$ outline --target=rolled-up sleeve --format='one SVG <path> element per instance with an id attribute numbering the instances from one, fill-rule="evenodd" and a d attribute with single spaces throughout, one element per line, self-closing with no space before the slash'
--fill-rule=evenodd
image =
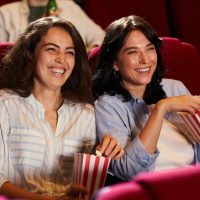
<path id="1" fill-rule="evenodd" d="M 132 177 L 140 172 L 149 171 L 153 170 L 155 166 L 155 161 L 159 154 L 158 150 L 153 154 L 149 154 L 144 147 L 137 135 L 133 136 L 132 131 L 134 127 L 133 117 L 131 120 L 131 115 L 128 110 L 124 103 L 119 101 L 114 97 L 106 98 L 106 97 L 95 102 L 95 110 L 97 133 L 100 140 L 101 140 L 104 134 L 107 133 L 111 134 L 112 136 L 116 138 L 125 151 L 125 154 L 118 160 L 112 160 L 110 168 L 114 175 L 124 180 L 128 180 L 132 178 Z"/>

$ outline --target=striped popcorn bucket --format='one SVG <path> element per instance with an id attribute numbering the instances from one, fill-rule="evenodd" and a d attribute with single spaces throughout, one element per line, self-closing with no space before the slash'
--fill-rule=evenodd
<path id="1" fill-rule="evenodd" d="M 191 133 L 197 142 L 200 143 L 200 111 L 199 111 L 195 114 L 190 114 L 182 112 L 179 112 L 178 114 L 182 120 L 185 125 Z"/>
<path id="2" fill-rule="evenodd" d="M 85 200 L 86 200 L 90 199 L 93 193 L 98 189 L 104 186 L 105 181 L 110 161 L 110 158 L 101 156 L 98 156 L 80 153 L 75 153 L 74 159 L 73 178 L 73 183 L 78 185 L 82 185 L 86 187 L 89 193 L 85 196 Z"/>

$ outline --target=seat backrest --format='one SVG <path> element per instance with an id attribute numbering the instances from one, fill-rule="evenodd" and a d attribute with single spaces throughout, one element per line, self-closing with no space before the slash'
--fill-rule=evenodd
<path id="1" fill-rule="evenodd" d="M 178 168 L 161 172 L 147 173 L 139 175 L 134 178 L 134 181 L 142 186 L 151 195 L 152 199 L 157 200 L 178 200 L 176 199 L 186 200 L 193 199 L 191 200 L 199 199 L 199 192 L 200 170 L 200 166 L 187 166 L 189 167 L 182 168 Z"/>
<path id="2" fill-rule="evenodd" d="M 166 69 L 165 78 L 177 79 L 182 81 L 193 95 L 197 95 L 200 94 L 200 88 L 198 87 L 199 81 L 199 76 L 198 72 L 200 68 L 200 56 L 198 51 L 196 47 L 190 44 L 185 42 L 181 42 L 178 38 L 166 37 L 162 37 L 163 42 L 163 46 L 162 51 L 164 64 Z"/>
<path id="3" fill-rule="evenodd" d="M 196 47 L 190 44 L 185 42 L 181 42 L 178 38 L 168 37 L 161 37 L 163 45 L 162 46 L 162 55 L 166 70 L 164 77 L 167 78 L 178 80 L 182 81 L 184 84 L 189 90 L 191 94 L 195 95 L 199 95 L 200 93 L 200 88 L 198 87 L 199 83 L 199 75 L 198 71 L 200 70 L 200 56 L 198 51 Z M 95 48 L 91 50 L 88 56 L 89 63 L 92 71 L 93 73 L 97 64 L 100 51 L 100 47 L 95 47 Z"/>
<path id="4" fill-rule="evenodd" d="M 1 60 L 8 50 L 10 50 L 14 45 L 14 43 L 10 42 L 0 42 L 0 62 Z"/>
<path id="5" fill-rule="evenodd" d="M 169 35 L 169 25 L 167 15 L 167 11 L 166 4 L 165 0 L 154 1 L 144 0 L 123 0 L 123 4 L 121 1 L 111 0 L 89 0 L 85 1 L 85 12 L 96 22 L 104 28 L 105 28 L 113 21 L 122 17 L 130 15 L 138 15 L 145 18 L 157 30 L 159 36 L 160 35 Z M 156 13 L 156 15 L 155 15 L 151 13 Z M 159 25 L 162 24 L 162 26 Z"/>
<path id="6" fill-rule="evenodd" d="M 106 187 L 97 192 L 93 197 L 92 200 L 117 200 L 121 199 L 126 200 L 175 200 L 181 199 L 182 200 L 186 200 L 193 199 L 191 200 L 199 199 L 199 192 L 200 170 L 200 164 L 195 166 L 188 166 L 183 168 L 179 168 L 168 170 L 161 172 L 148 172 L 142 173 L 134 177 L 131 181 L 118 184 Z"/>
<path id="7" fill-rule="evenodd" d="M 124 200 L 134 200 L 132 199 L 139 200 L 150 200 L 150 198 L 147 192 L 138 184 L 132 181 L 131 182 L 127 182 L 114 185 L 106 187 L 101 190 L 92 197 L 92 200 Z"/>
<path id="8" fill-rule="evenodd" d="M 200 10 L 200 1 L 196 0 L 185 1 L 179 0 L 171 0 L 169 4 L 170 13 L 171 17 L 171 27 L 173 30 L 173 35 L 175 35 L 183 41 L 185 41 L 196 46 L 200 52 L 200 36 L 199 38 L 200 33 L 200 29 L 196 27 L 199 22 L 200 16 L 199 8 Z"/>

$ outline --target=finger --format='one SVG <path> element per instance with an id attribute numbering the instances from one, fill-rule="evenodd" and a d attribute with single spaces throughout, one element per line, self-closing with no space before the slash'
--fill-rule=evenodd
<path id="1" fill-rule="evenodd" d="M 118 160 L 124 155 L 125 151 L 124 149 L 120 149 L 122 150 L 113 158 L 116 160 Z"/>
<path id="2" fill-rule="evenodd" d="M 115 147 L 119 146 L 117 147 L 120 147 L 120 145 L 118 145 L 118 143 L 116 139 L 114 138 L 110 138 L 110 141 L 105 151 L 105 155 L 110 157 L 111 154 L 115 148 Z"/>
<path id="3" fill-rule="evenodd" d="M 111 136 L 107 134 L 105 134 L 100 143 L 98 146 L 98 149 L 96 146 L 96 150 L 97 148 L 100 152 L 101 150 L 102 155 L 104 153 L 110 142 L 111 138 Z"/>
<path id="4" fill-rule="evenodd" d="M 111 158 L 117 159 L 116 158 L 120 153 L 122 149 L 121 145 L 119 144 L 117 144 L 112 151 L 108 156 Z"/>

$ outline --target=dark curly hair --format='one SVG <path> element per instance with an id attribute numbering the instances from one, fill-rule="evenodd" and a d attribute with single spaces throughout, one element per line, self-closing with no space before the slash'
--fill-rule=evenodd
<path id="1" fill-rule="evenodd" d="M 106 34 L 101 48 L 98 62 L 93 78 L 92 84 L 92 88 L 94 96 L 94 98 L 98 98 L 100 96 L 105 93 L 112 95 L 118 94 L 122 96 L 123 101 L 130 101 L 131 97 L 130 93 L 125 89 L 121 83 L 121 78 L 114 75 L 113 65 L 120 50 L 122 48 L 131 32 L 135 30 L 140 30 L 148 39 L 155 47 L 158 59 L 156 69 L 152 77 L 151 82 L 147 86 L 143 97 L 144 101 L 148 104 L 152 104 L 157 102 L 157 101 L 166 97 L 166 95 L 160 83 L 162 79 L 164 71 L 164 68 L 161 56 L 161 41 L 149 23 L 139 16 L 135 16 L 127 16 L 113 22 L 108 26 L 106 30 Z"/>
<path id="2" fill-rule="evenodd" d="M 35 62 L 33 58 L 34 53 L 36 46 L 47 33 L 51 27 L 60 27 L 67 31 L 71 36 L 74 44 L 75 52 L 75 65 L 71 75 L 62 87 L 61 90 L 63 97 L 74 102 L 87 103 L 92 103 L 91 84 L 91 74 L 90 69 L 88 65 L 87 54 L 85 46 L 83 41 L 79 33 L 75 27 L 68 21 L 61 19 L 57 17 L 45 17 L 32 22 L 26 29 L 19 37 L 14 46 L 5 56 L 2 60 L 0 70 L 0 89 L 10 89 L 14 91 L 22 97 L 26 97 L 30 95 L 32 91 L 34 82 L 35 70 Z"/>

